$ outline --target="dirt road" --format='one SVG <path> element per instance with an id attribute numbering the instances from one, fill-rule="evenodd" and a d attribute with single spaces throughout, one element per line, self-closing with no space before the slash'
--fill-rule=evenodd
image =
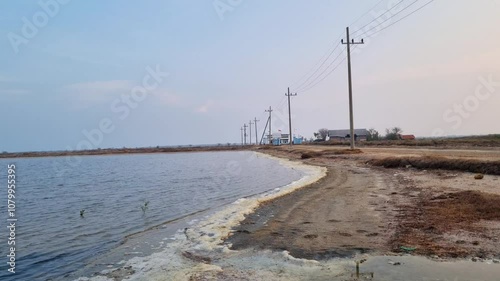
<path id="1" fill-rule="evenodd" d="M 303 161 L 309 164 L 328 167 L 328 175 L 320 181 L 303 189 L 263 205 L 245 219 L 228 241 L 233 244 L 233 249 L 253 248 L 262 249 L 286 250 L 296 257 L 319 259 L 341 256 L 351 256 L 356 253 L 368 253 L 379 254 L 404 252 L 408 248 L 411 253 L 430 256 L 437 255 L 441 257 L 500 257 L 500 246 L 497 242 L 500 235 L 500 176 L 487 175 L 481 180 L 474 179 L 474 174 L 457 171 L 435 170 L 421 170 L 410 168 L 388 169 L 370 166 L 366 160 L 380 157 L 423 156 L 445 155 L 452 159 L 474 159 L 480 161 L 499 161 L 498 151 L 377 148 L 363 149 L 362 153 L 353 155 L 331 154 L 340 148 L 309 146 L 265 150 L 269 154 L 298 160 L 305 151 L 320 151 L 319 155 Z"/>
<path id="2" fill-rule="evenodd" d="M 289 250 L 294 257 L 313 258 L 325 258 L 351 255 L 357 252 L 366 252 L 370 251 L 385 252 L 389 250 L 387 242 L 393 234 L 391 228 L 395 213 L 389 204 L 391 193 L 395 192 L 395 186 L 386 174 L 362 167 L 358 167 L 355 163 L 344 161 L 323 164 L 329 168 L 328 175 L 317 183 L 272 202 L 263 206 L 255 213 L 247 218 L 237 230 L 240 235 L 233 236 L 230 241 L 235 249 L 243 248 L 252 245 L 261 248 L 270 248 L 278 250 Z"/>

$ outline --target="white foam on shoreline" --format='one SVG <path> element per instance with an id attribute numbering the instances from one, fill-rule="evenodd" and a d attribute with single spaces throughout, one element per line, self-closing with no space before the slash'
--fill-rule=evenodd
<path id="1" fill-rule="evenodd" d="M 317 181 L 325 176 L 327 169 L 323 167 L 312 166 L 255 152 L 255 156 L 268 158 L 278 161 L 281 165 L 291 168 L 301 170 L 305 175 L 300 179 L 280 188 L 275 189 L 254 198 L 245 198 L 239 199 L 222 210 L 209 216 L 185 230 L 179 230 L 172 241 L 166 244 L 167 248 L 161 252 L 145 257 L 136 257 L 131 259 L 123 265 L 119 265 L 119 268 L 132 268 L 135 272 L 126 279 L 129 280 L 189 280 L 190 276 L 203 273 L 219 274 L 223 271 L 220 265 L 213 264 L 207 264 L 202 260 L 207 258 L 218 260 L 221 265 L 227 263 L 234 265 L 238 264 L 244 267 L 250 265 L 240 263 L 246 259 L 254 260 L 255 271 L 262 276 L 262 281 L 274 274 L 270 271 L 265 273 L 271 258 L 276 264 L 281 263 L 294 267 L 310 266 L 319 267 L 319 263 L 312 261 L 296 259 L 284 252 L 279 254 L 268 252 L 259 258 L 260 263 L 255 261 L 255 253 L 248 253 L 248 251 L 234 251 L 229 249 L 228 245 L 223 244 L 224 239 L 230 235 L 233 227 L 237 226 L 246 216 L 251 213 L 262 203 L 280 197 Z M 89 280 L 95 281 L 107 280 L 102 275 L 90 278 L 80 278 L 76 280 Z M 261 278 L 251 278 L 256 281 Z M 292 280 L 290 276 L 285 280 Z M 278 266 L 277 273 L 281 271 Z"/>
<path id="2" fill-rule="evenodd" d="M 287 251 L 278 252 L 250 249 L 238 251 L 231 250 L 221 242 L 231 233 L 231 228 L 237 225 L 261 203 L 292 192 L 321 178 L 326 175 L 326 168 L 310 166 L 258 153 L 257 157 L 266 157 L 276 159 L 283 165 L 304 171 L 306 175 L 301 179 L 283 187 L 254 198 L 240 199 L 222 210 L 200 221 L 192 220 L 188 230 L 179 230 L 172 241 L 168 243 L 165 250 L 147 257 L 138 257 L 116 264 L 116 268 L 105 270 L 115 276 L 120 276 L 125 280 L 187 280 L 292 280 L 354 280 L 355 260 L 368 259 L 361 267 L 362 280 L 373 280 L 368 276 L 373 273 L 378 280 L 406 280 L 410 281 L 427 280 L 448 280 L 494 280 L 500 269 L 497 264 L 484 264 L 468 261 L 453 261 L 447 262 L 433 261 L 423 257 L 403 256 L 380 256 L 360 255 L 352 259 L 336 259 L 320 261 L 293 258 Z M 104 281 L 113 281 L 111 275 L 88 278 L 80 278 L 77 280 Z M 394 264 L 395 260 L 401 265 L 395 270 Z M 131 268 L 135 273 L 129 274 Z"/>

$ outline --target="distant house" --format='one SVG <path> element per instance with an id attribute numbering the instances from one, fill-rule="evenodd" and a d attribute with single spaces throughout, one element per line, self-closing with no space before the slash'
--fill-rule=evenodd
<path id="1" fill-rule="evenodd" d="M 274 145 L 280 145 L 289 144 L 289 134 L 275 133 L 273 133 L 272 138 L 273 136 L 272 143 Z"/>
<path id="2" fill-rule="evenodd" d="M 402 140 L 414 140 L 417 138 L 413 135 L 401 135 L 400 133 L 399 138 Z"/>
<path id="3" fill-rule="evenodd" d="M 329 130 L 328 132 L 328 136 L 330 140 L 336 140 L 341 141 L 350 139 L 350 131 L 349 129 L 346 129 L 342 130 Z M 369 133 L 367 129 L 355 129 L 354 132 L 354 136 L 356 141 L 366 141 Z"/>

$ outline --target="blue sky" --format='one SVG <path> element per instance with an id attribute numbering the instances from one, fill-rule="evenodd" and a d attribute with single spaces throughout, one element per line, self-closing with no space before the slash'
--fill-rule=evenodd
<path id="1" fill-rule="evenodd" d="M 0 10 L 0 151 L 55 150 L 85 148 L 82 142 L 88 141 L 94 147 L 123 147 L 240 142 L 240 126 L 257 116 L 261 131 L 266 121 L 265 109 L 272 105 L 276 110 L 273 128 L 287 130 L 284 94 L 289 86 L 294 89 L 323 56 L 339 44 L 337 39 L 356 18 L 370 11 L 350 28 L 355 31 L 400 1 L 298 1 L 152 1 L 121 1 L 43 0 L 39 1 L 1 1 Z M 422 10 L 376 34 L 353 53 L 353 72 L 356 127 L 383 129 L 399 125 L 406 132 L 421 136 L 499 133 L 498 112 L 500 89 L 495 83 L 500 80 L 500 40 L 498 36 L 500 1 L 492 0 L 465 1 L 437 0 Z M 292 103 L 294 133 L 309 137 L 320 128 L 343 129 L 348 127 L 346 65 L 342 62 L 334 72 L 308 92 L 299 91 Z M 149 74 L 147 67 L 169 73 L 139 101 L 128 107 L 129 114 L 125 117 L 116 108 L 123 105 L 122 96 L 128 96 Z M 29 38 L 23 35 L 24 18 L 31 23 L 44 12 L 48 20 Z M 481 99 L 474 98 L 476 90 L 488 78 L 493 86 L 483 86 Z M 101 120 L 109 120 L 113 129 L 106 133 L 100 129 Z M 24 40 L 13 48 L 12 35 Z M 419 0 L 408 12 L 429 1 Z M 215 6 L 229 8 L 220 15 Z M 409 5 L 414 1 L 404 0 L 400 5 Z M 39 3 L 47 3 L 49 13 Z M 83 131 L 90 132 L 90 140 Z M 340 46 L 334 54 L 342 52 Z"/>

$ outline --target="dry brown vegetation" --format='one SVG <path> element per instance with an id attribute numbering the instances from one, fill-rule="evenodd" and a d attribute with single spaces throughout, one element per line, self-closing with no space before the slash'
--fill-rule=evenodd
<path id="1" fill-rule="evenodd" d="M 468 159 L 450 159 L 442 157 L 427 156 L 425 157 L 390 157 L 382 159 L 377 159 L 370 161 L 370 164 L 377 166 L 382 166 L 386 168 L 392 168 L 405 167 L 409 166 L 420 169 L 435 169 L 452 170 L 486 174 L 495 175 L 500 175 L 500 161 L 483 161 Z"/>
<path id="2" fill-rule="evenodd" d="M 359 154 L 364 153 L 359 149 L 340 149 L 342 150 L 337 150 L 315 151 L 297 151 L 294 153 L 300 153 L 301 155 L 301 159 L 307 159 L 325 156 L 338 155 L 344 155 Z"/>
<path id="3" fill-rule="evenodd" d="M 301 159 L 308 159 L 322 156 L 323 154 L 320 152 L 309 151 L 307 152 L 302 152 L 301 155 Z"/>
<path id="4" fill-rule="evenodd" d="M 428 139 L 404 140 L 383 140 L 373 141 L 357 142 L 358 147 L 363 147 L 382 146 L 380 147 L 391 146 L 416 147 L 441 147 L 445 148 L 448 147 L 452 148 L 461 147 L 500 147 L 500 137 L 499 133 L 494 135 L 476 136 L 450 138 Z M 326 145 L 349 146 L 349 141 L 326 141 L 328 142 L 310 143 L 310 145 Z"/>
<path id="5" fill-rule="evenodd" d="M 463 192 L 447 193 L 436 196 L 430 193 L 422 194 L 418 204 L 411 206 L 401 206 L 403 211 L 400 219 L 397 233 L 391 242 L 394 251 L 401 251 L 400 246 L 409 245 L 416 248 L 414 253 L 424 255 L 438 255 L 444 257 L 464 257 L 472 255 L 483 257 L 490 255 L 496 255 L 497 253 L 491 252 L 478 241 L 469 241 L 458 239 L 452 242 L 439 238 L 446 233 L 457 233 L 465 231 L 472 233 L 484 233 L 477 240 L 494 238 L 487 235 L 478 223 L 482 220 L 489 221 L 500 221 L 500 196 L 476 191 L 461 191 Z M 479 246 L 476 250 L 473 246 Z"/>

